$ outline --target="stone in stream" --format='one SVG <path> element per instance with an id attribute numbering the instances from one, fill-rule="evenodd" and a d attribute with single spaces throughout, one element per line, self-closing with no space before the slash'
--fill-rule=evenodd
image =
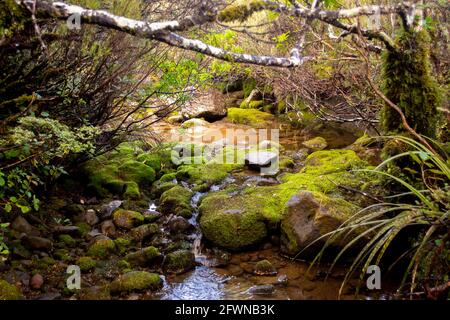
<path id="1" fill-rule="evenodd" d="M 281 245 L 283 251 L 291 255 L 297 254 L 304 249 L 314 241 L 326 234 L 336 229 L 354 213 L 358 211 L 358 207 L 342 199 L 335 198 L 331 198 L 319 192 L 300 191 L 289 200 L 287 204 L 287 208 L 281 224 Z M 318 253 L 326 239 L 322 239 L 301 253 L 307 255 Z M 337 240 L 333 245 L 340 246 Z"/>
<path id="2" fill-rule="evenodd" d="M 181 127 L 185 129 L 199 127 L 207 127 L 209 124 L 210 123 L 206 121 L 201 119 L 194 118 L 186 121 L 181 124 Z"/>
<path id="3" fill-rule="evenodd" d="M 91 226 L 93 226 L 99 222 L 99 219 L 94 209 L 88 209 L 85 213 L 77 217 L 78 220 L 82 222 L 85 222 Z"/>
<path id="4" fill-rule="evenodd" d="M 164 259 L 163 264 L 163 269 L 165 272 L 179 274 L 186 272 L 192 269 L 195 265 L 195 256 L 191 251 L 187 250 L 177 250 L 177 251 L 167 254 Z"/>
<path id="5" fill-rule="evenodd" d="M 266 260 L 260 260 L 262 261 L 257 262 L 254 269 L 254 273 L 257 275 L 266 276 L 273 275 L 277 274 L 277 271 L 270 261 Z"/>
<path id="6" fill-rule="evenodd" d="M 278 160 L 278 154 L 274 152 L 258 151 L 260 152 L 250 152 L 250 153 L 246 155 L 245 160 L 246 165 L 251 169 L 256 170 L 262 168 L 268 167 L 277 162 Z"/>
<path id="7" fill-rule="evenodd" d="M 225 96 L 217 89 L 210 89 L 208 92 L 204 92 L 200 94 L 195 94 L 189 104 L 183 106 L 180 113 L 187 118 L 203 118 L 207 121 L 216 121 L 221 119 L 225 117 L 227 113 Z"/>
<path id="8" fill-rule="evenodd" d="M 112 254 L 116 252 L 116 246 L 114 241 L 110 239 L 97 239 L 89 246 L 88 251 L 88 255 L 93 257 L 104 258 L 105 258 Z"/>
<path id="9" fill-rule="evenodd" d="M 257 285 L 252 287 L 247 291 L 251 294 L 258 295 L 270 295 L 274 293 L 275 292 L 275 288 L 273 285 L 267 284 L 269 285 Z"/>
<path id="10" fill-rule="evenodd" d="M 157 224 L 153 223 L 149 224 L 145 224 L 132 229 L 130 231 L 127 238 L 131 240 L 137 241 L 141 241 L 145 240 L 154 235 L 158 232 L 159 228 Z"/>
<path id="11" fill-rule="evenodd" d="M 115 280 L 111 283 L 110 287 L 111 293 L 132 292 L 139 291 L 152 290 L 156 290 L 162 287 L 163 283 L 162 279 L 158 274 L 141 271 L 131 271 L 120 276 Z"/>
<path id="12" fill-rule="evenodd" d="M 22 242 L 24 246 L 30 249 L 39 250 L 44 250 L 48 251 L 52 250 L 53 246 L 53 242 L 51 240 L 41 237 L 24 235 L 21 239 Z"/>
<path id="13" fill-rule="evenodd" d="M 111 218 L 113 212 L 122 205 L 122 201 L 120 200 L 114 200 L 109 203 L 102 206 L 99 211 L 99 217 L 101 220 L 105 220 Z"/>

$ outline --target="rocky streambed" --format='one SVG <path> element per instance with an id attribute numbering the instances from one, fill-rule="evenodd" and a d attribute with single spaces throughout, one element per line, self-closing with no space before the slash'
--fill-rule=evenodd
<path id="1" fill-rule="evenodd" d="M 196 119 L 181 125 L 166 124 L 157 128 L 166 143 L 148 151 L 144 144 L 124 143 L 117 150 L 89 161 L 81 170 L 78 177 L 63 180 L 53 194 L 49 194 L 39 213 L 15 217 L 6 238 L 11 251 L 10 259 L 0 262 L 0 298 L 61 299 L 336 299 L 344 275 L 345 263 L 337 267 L 325 282 L 327 264 L 307 270 L 310 263 L 298 259 L 297 253 L 304 250 L 304 259 L 310 259 L 318 250 L 318 246 L 308 247 L 311 242 L 335 228 L 351 213 L 370 202 L 363 194 L 351 190 L 374 188 L 377 182 L 373 177 L 354 173 L 351 169 L 367 167 L 376 160 L 377 150 L 368 148 L 349 131 L 341 128 L 319 127 L 307 132 L 285 127 L 271 118 L 253 112 L 249 115 L 243 114 L 210 124 Z M 249 163 L 248 153 L 255 152 L 255 146 L 244 143 L 234 136 L 226 143 L 210 132 L 259 127 L 261 121 L 270 127 L 281 129 L 279 143 L 269 139 L 256 141 L 258 146 L 264 145 L 267 153 L 277 153 L 279 170 L 276 174 L 261 177 L 259 169 L 266 164 Z M 205 149 L 205 145 L 214 145 L 214 151 L 193 164 L 185 161 L 186 152 L 196 148 Z M 79 266 L 81 273 L 81 289 L 67 287 L 67 268 L 71 265 Z M 181 143 L 181 149 L 172 139 L 174 130 L 184 136 L 193 138 L 213 137 L 205 144 L 193 139 Z M 217 159 L 231 153 L 237 159 L 243 156 L 242 162 L 222 164 Z M 354 298 L 355 279 L 344 289 L 342 298 Z M 371 296 L 380 297 L 380 292 L 363 292 L 359 297 Z M 179 159 L 178 164 L 173 161 L 174 151 Z M 321 131 L 324 137 L 315 136 Z"/>

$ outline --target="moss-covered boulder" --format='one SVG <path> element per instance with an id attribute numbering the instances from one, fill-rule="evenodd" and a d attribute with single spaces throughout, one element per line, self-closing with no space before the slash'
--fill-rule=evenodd
<path id="1" fill-rule="evenodd" d="M 272 114 L 253 109 L 229 108 L 227 114 L 227 118 L 230 122 L 238 124 L 243 124 L 251 126 L 257 128 L 267 127 L 270 121 L 274 121 L 274 117 Z"/>
<path id="2" fill-rule="evenodd" d="M 140 187 L 146 186 L 150 186 L 155 179 L 157 174 L 160 170 L 163 162 L 162 157 L 157 153 L 151 153 L 145 152 L 138 144 L 126 143 L 122 143 L 117 149 L 106 154 L 97 157 L 89 161 L 83 166 L 82 170 L 88 181 L 87 187 L 90 192 L 100 197 L 106 197 L 111 193 L 134 199 L 141 197 Z"/>
<path id="3" fill-rule="evenodd" d="M 117 293 L 136 292 L 150 290 L 156 290 L 162 287 L 163 283 L 162 279 L 158 274 L 141 271 L 132 271 L 122 275 L 111 283 L 110 288 L 111 293 Z"/>
<path id="4" fill-rule="evenodd" d="M 211 186 L 220 182 L 227 177 L 230 172 L 239 167 L 238 165 L 233 164 L 217 163 L 211 162 L 206 164 L 200 165 L 183 165 L 179 167 L 176 173 L 177 179 L 186 181 L 194 185 L 194 191 L 205 191 Z"/>
<path id="5" fill-rule="evenodd" d="M 265 201 L 259 202 L 257 198 L 249 197 L 244 195 L 236 196 L 233 191 L 224 190 L 219 192 L 212 193 L 203 199 L 199 208 L 201 213 L 200 224 L 204 237 L 216 245 L 220 247 L 232 250 L 238 250 L 258 243 L 267 235 L 267 231 L 264 219 L 261 214 L 261 208 L 265 205 Z"/>
<path id="6" fill-rule="evenodd" d="M 10 284 L 6 281 L 4 280 L 0 280 L 0 300 L 18 300 L 22 299 L 22 295 L 18 288 L 15 286 Z"/>
<path id="7" fill-rule="evenodd" d="M 125 256 L 125 260 L 131 264 L 131 265 L 138 266 L 146 266 L 152 263 L 153 263 L 161 257 L 161 255 L 159 251 L 156 247 L 152 246 L 149 246 L 137 251 L 133 252 L 130 253 Z"/>
<path id="8" fill-rule="evenodd" d="M 77 265 L 79 266 L 81 271 L 85 272 L 95 268 L 97 263 L 95 260 L 88 256 L 84 256 L 77 259 L 76 264 Z"/>
<path id="9" fill-rule="evenodd" d="M 192 217 L 192 208 L 190 202 L 191 198 L 193 194 L 191 190 L 178 185 L 162 193 L 160 200 L 160 208 L 163 213 L 171 213 L 179 215 L 188 218 Z"/>
<path id="10" fill-rule="evenodd" d="M 178 274 L 186 272 L 192 269 L 195 265 L 195 257 L 193 253 L 189 250 L 177 250 L 166 255 L 163 262 L 163 269 L 165 272 Z"/>
<path id="11" fill-rule="evenodd" d="M 110 239 L 98 239 L 91 244 L 88 249 L 88 255 L 91 256 L 101 258 L 105 258 L 112 254 L 116 252 L 116 246 L 114 241 Z"/>
<path id="12" fill-rule="evenodd" d="M 301 191 L 290 199 L 287 204 L 287 209 L 282 221 L 281 226 L 282 235 L 281 240 L 283 251 L 291 255 L 297 254 L 302 250 L 306 249 L 302 254 L 306 255 L 313 254 L 317 254 L 327 238 L 320 238 L 328 233 L 335 230 L 353 214 L 357 212 L 358 207 L 340 198 L 330 198 L 319 192 L 315 192 Z"/>
<path id="13" fill-rule="evenodd" d="M 319 151 L 325 149 L 328 145 L 327 141 L 324 138 L 320 137 L 316 137 L 314 138 L 303 142 L 302 145 L 314 151 Z"/>
<path id="14" fill-rule="evenodd" d="M 121 209 L 117 209 L 113 214 L 113 218 L 114 224 L 118 227 L 126 229 L 132 229 L 132 228 L 141 224 L 144 222 L 144 216 L 138 212 L 130 210 Z"/>
<path id="15" fill-rule="evenodd" d="M 145 224 L 132 229 L 131 230 L 127 236 L 127 240 L 128 239 L 135 241 L 142 241 L 154 235 L 158 232 L 159 228 L 157 224 L 153 223 L 149 224 Z"/>

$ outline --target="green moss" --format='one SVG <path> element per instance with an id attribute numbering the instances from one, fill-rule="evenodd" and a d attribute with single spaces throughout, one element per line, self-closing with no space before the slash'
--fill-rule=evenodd
<path id="1" fill-rule="evenodd" d="M 54 251 L 53 255 L 58 259 L 63 261 L 68 262 L 73 260 L 72 256 L 70 255 L 68 250 L 66 249 L 58 249 Z"/>
<path id="2" fill-rule="evenodd" d="M 176 173 L 174 172 L 170 172 L 172 173 L 167 173 L 162 176 L 161 177 L 158 181 L 158 183 L 162 183 L 171 182 L 175 179 L 176 179 Z"/>
<path id="3" fill-rule="evenodd" d="M 430 60 L 430 39 L 426 30 L 419 31 L 402 31 L 396 38 L 396 45 L 398 49 L 394 51 L 387 50 L 383 56 L 383 90 L 386 97 L 398 106 L 403 112 L 409 125 L 420 134 L 433 138 L 436 136 L 438 113 L 442 100 L 437 83 L 432 74 Z M 382 113 L 382 124 L 383 128 L 386 133 L 398 133 L 406 131 L 403 127 L 399 114 L 389 106 L 385 106 Z"/>
<path id="4" fill-rule="evenodd" d="M 268 122 L 274 119 L 273 115 L 268 113 L 253 109 L 229 108 L 227 115 L 228 120 L 234 123 L 240 124 L 244 124 L 252 126 L 256 128 L 261 127 L 267 126 Z"/>
<path id="5" fill-rule="evenodd" d="M 242 84 L 242 89 L 244 93 L 244 97 L 248 97 L 255 88 L 256 88 L 257 84 L 256 80 L 253 78 L 248 78 L 244 80 Z"/>
<path id="6" fill-rule="evenodd" d="M 88 223 L 84 222 L 80 222 L 75 225 L 79 228 L 80 235 L 82 238 L 86 237 L 89 232 L 91 231 L 91 227 Z"/>
<path id="7" fill-rule="evenodd" d="M 161 155 L 153 153 L 143 153 L 137 157 L 137 161 L 141 162 L 146 165 L 150 167 L 157 173 L 161 170 L 162 162 Z"/>
<path id="8" fill-rule="evenodd" d="M 177 250 L 166 255 L 163 264 L 163 268 L 166 272 L 175 273 L 182 273 L 187 271 L 193 268 L 195 264 L 195 258 L 192 252 L 188 250 Z"/>
<path id="9" fill-rule="evenodd" d="M 136 226 L 143 223 L 144 221 L 144 216 L 138 212 L 137 211 L 127 210 L 119 208 L 113 212 L 113 220 L 116 226 L 127 229 L 131 229 Z"/>
<path id="10" fill-rule="evenodd" d="M 157 290 L 162 286 L 163 282 L 158 274 L 141 271 L 131 271 L 121 276 L 117 279 L 112 282 L 110 286 L 111 293 L 128 292 L 140 291 L 149 290 Z"/>
<path id="11" fill-rule="evenodd" d="M 81 271 L 85 272 L 95 268 L 96 266 L 96 261 L 90 257 L 84 256 L 86 257 L 81 257 L 77 259 L 76 264 L 77 265 L 79 266 Z"/>
<path id="12" fill-rule="evenodd" d="M 237 168 L 238 166 L 231 164 L 209 163 L 203 165 L 184 165 L 179 167 L 176 173 L 177 179 L 181 180 L 185 180 L 192 184 L 201 185 L 207 188 L 214 184 L 218 183 L 227 177 L 229 172 Z"/>
<path id="13" fill-rule="evenodd" d="M 258 261 L 255 266 L 255 271 L 254 269 L 255 274 L 260 275 L 273 275 L 277 273 L 276 269 L 274 267 L 270 261 L 265 259 L 265 260 Z"/>
<path id="14" fill-rule="evenodd" d="M 59 241 L 64 245 L 70 247 L 75 247 L 77 245 L 77 241 L 74 239 L 69 235 L 60 235 L 59 237 Z"/>
<path id="15" fill-rule="evenodd" d="M 137 241 L 141 241 L 144 239 L 157 233 L 159 229 L 158 225 L 154 223 L 150 224 L 148 224 L 142 225 L 131 230 L 129 234 L 129 237 L 133 240 Z"/>
<path id="16" fill-rule="evenodd" d="M 120 237 L 116 239 L 115 238 L 114 242 L 116 246 L 118 254 L 124 254 L 128 249 L 131 243 L 131 241 L 127 239 Z"/>
<path id="17" fill-rule="evenodd" d="M 22 297 L 21 293 L 17 287 L 8 283 L 8 282 L 4 280 L 0 280 L 0 300 L 18 300 L 22 299 Z"/>
<path id="18" fill-rule="evenodd" d="M 163 213 L 171 213 L 179 215 L 188 218 L 192 216 L 192 208 L 190 204 L 190 200 L 192 196 L 192 191 L 186 188 L 177 185 L 163 193 L 160 198 L 160 208 Z"/>
<path id="19" fill-rule="evenodd" d="M 328 145 L 327 141 L 324 138 L 320 137 L 315 137 L 315 138 L 305 141 L 302 144 L 306 147 L 314 151 L 317 151 L 325 149 Z"/>
<path id="20" fill-rule="evenodd" d="M 101 258 L 105 258 L 116 251 L 116 246 L 114 241 L 110 239 L 100 239 L 96 241 L 89 247 L 88 251 L 88 255 L 91 256 Z"/>
<path id="21" fill-rule="evenodd" d="M 290 157 L 285 156 L 281 156 L 279 160 L 279 167 L 280 169 L 293 168 L 295 167 L 295 163 L 293 159 Z"/>
<path id="22" fill-rule="evenodd" d="M 131 266 L 129 262 L 123 259 L 117 262 L 117 266 L 120 270 L 124 270 L 132 268 L 131 267 Z"/>
<path id="23" fill-rule="evenodd" d="M 129 262 L 130 264 L 135 265 L 141 265 L 143 266 L 148 264 L 152 262 L 157 258 L 161 256 L 160 252 L 157 248 L 153 246 L 149 246 L 138 251 L 130 253 L 125 256 L 125 260 Z"/>

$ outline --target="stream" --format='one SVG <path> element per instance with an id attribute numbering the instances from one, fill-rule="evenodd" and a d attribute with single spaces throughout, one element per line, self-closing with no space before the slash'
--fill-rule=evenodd
<path id="1" fill-rule="evenodd" d="M 267 242 L 257 250 L 235 253 L 224 252 L 217 249 L 208 247 L 202 240 L 202 236 L 198 223 L 198 206 L 201 199 L 206 193 L 221 190 L 232 182 L 241 185 L 247 183 L 278 183 L 276 179 L 263 177 L 256 172 L 244 169 L 233 173 L 220 184 L 212 186 L 208 192 L 195 192 L 191 200 L 193 215 L 189 221 L 196 229 L 188 236 L 193 244 L 192 248 L 197 265 L 192 271 L 179 275 L 170 275 L 165 277 L 163 289 L 154 295 L 152 299 L 173 300 L 188 300 L 197 299 L 204 300 L 219 299 L 226 300 L 233 299 L 240 300 L 263 299 L 299 300 L 306 299 L 338 299 L 338 294 L 345 271 L 343 267 L 336 267 L 331 275 L 325 280 L 325 271 L 316 269 L 308 272 L 309 263 L 302 261 L 296 261 L 283 256 L 279 250 L 279 246 L 276 240 Z M 318 135 L 325 137 L 329 144 L 328 148 L 342 148 L 352 143 L 357 138 L 354 134 L 345 129 L 333 127 L 320 127 L 318 132 L 305 132 L 290 128 L 286 129 L 280 126 L 280 143 L 284 148 L 285 152 L 294 152 L 302 149 L 301 143 L 311 137 Z M 253 274 L 253 267 L 256 262 L 267 258 L 277 270 L 277 274 L 272 276 L 261 276 Z M 223 121 L 218 121 L 213 124 L 215 130 L 223 130 L 240 127 Z M 354 289 L 356 285 L 351 282 L 349 287 L 344 290 L 341 299 L 354 299 Z M 160 133 L 164 138 L 164 133 L 174 129 L 173 125 L 162 126 Z M 295 171 L 301 170 L 301 164 L 296 162 Z M 158 210 L 157 206 L 152 201 L 151 210 Z M 356 298 L 370 299 L 370 297 L 360 296 Z M 184 187 L 191 187 L 185 183 Z"/>

